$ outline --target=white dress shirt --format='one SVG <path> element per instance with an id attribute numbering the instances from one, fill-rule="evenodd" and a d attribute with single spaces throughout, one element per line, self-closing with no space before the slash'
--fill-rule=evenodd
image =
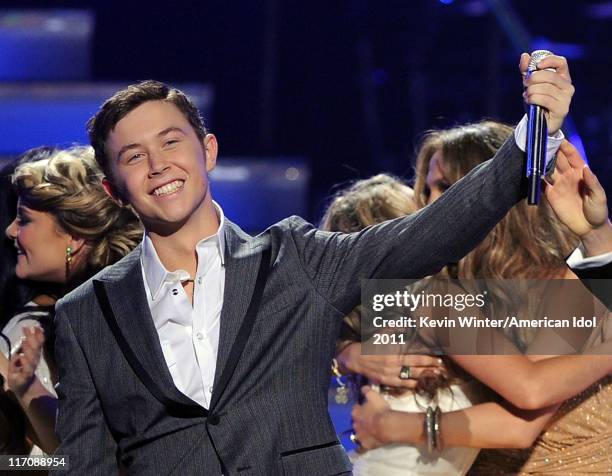
<path id="1" fill-rule="evenodd" d="M 603 266 L 611 262 L 612 262 L 612 252 L 605 253 L 597 256 L 586 257 L 581 245 L 573 251 L 567 260 L 567 265 L 574 269 L 586 269 L 594 267 Z"/>
<path id="2" fill-rule="evenodd" d="M 562 131 L 558 130 L 553 136 L 548 135 L 547 147 L 544 170 L 547 170 L 547 165 L 555 156 L 561 144 L 565 137 Z M 526 152 L 527 148 L 527 140 L 528 120 L 527 115 L 524 115 L 520 122 L 517 125 L 514 131 L 515 141 L 521 151 Z"/>
<path id="3" fill-rule="evenodd" d="M 225 278 L 224 261 L 225 240 L 223 230 L 225 221 L 223 211 L 217 203 L 213 202 L 219 218 L 220 225 L 216 233 L 199 241 L 195 248 L 198 258 L 196 276 L 191 278 L 186 270 L 168 271 L 160 261 L 150 237 L 145 233 L 142 244 L 141 265 L 147 299 L 165 359 L 175 385 L 181 392 L 205 408 L 209 408 L 213 386 L 219 342 L 220 316 L 223 302 Z M 193 307 L 181 283 L 189 279 L 194 279 L 193 298 Z"/>

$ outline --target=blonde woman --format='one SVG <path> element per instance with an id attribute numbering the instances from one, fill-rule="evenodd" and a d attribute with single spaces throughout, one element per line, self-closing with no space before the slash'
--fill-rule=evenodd
<path id="1" fill-rule="evenodd" d="M 23 409 L 32 428 L 31 439 L 47 453 L 52 453 L 58 444 L 54 429 L 57 400 L 54 388 L 56 377 L 52 348 L 53 340 L 52 329 L 53 305 L 58 298 L 106 266 L 116 261 L 134 248 L 142 235 L 142 228 L 138 219 L 131 209 L 121 207 L 105 193 L 100 181 L 100 173 L 90 147 L 76 147 L 51 154 L 50 158 L 18 166 L 13 176 L 13 183 L 18 194 L 17 217 L 6 229 L 6 235 L 14 242 L 17 252 L 16 276 L 21 279 L 45 283 L 46 291 L 37 296 L 8 321 L 1 333 L 8 338 L 0 342 L 3 358 L 10 358 L 4 369 L 8 385 Z"/>
<path id="2" fill-rule="evenodd" d="M 439 403 L 445 412 L 465 408 L 480 399 L 478 387 L 462 379 L 447 379 L 443 372 L 442 359 L 425 355 L 360 355 L 362 334 L 361 327 L 362 307 L 357 307 L 344 318 L 337 347 L 340 364 L 339 371 L 348 374 L 350 388 L 359 392 L 359 387 L 369 381 L 379 391 L 381 387 L 377 384 L 384 383 L 382 390 L 394 410 L 405 411 L 420 411 L 427 406 L 428 400 L 439 394 Z M 399 180 L 384 173 L 367 179 L 361 180 L 338 192 L 326 211 L 321 227 L 325 230 L 348 233 L 360 231 L 368 226 L 417 212 L 413 190 Z M 429 455 L 412 445 L 393 445 L 353 456 L 353 472 L 357 475 L 419 474 L 434 465 L 439 474 L 455 474 L 458 467 L 467 468 L 475 458 L 477 451 L 469 448 L 447 448 L 442 455 Z M 404 379 L 400 377 L 401 370 L 410 367 L 410 378 Z M 408 389 L 415 388 L 430 396 L 422 398 Z M 439 387 L 444 387 L 444 391 L 437 392 Z"/>

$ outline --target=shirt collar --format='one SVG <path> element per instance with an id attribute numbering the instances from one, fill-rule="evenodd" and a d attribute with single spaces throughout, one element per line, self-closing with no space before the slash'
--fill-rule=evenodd
<path id="1" fill-rule="evenodd" d="M 169 281 L 181 281 L 188 279 L 187 272 L 183 270 L 179 270 L 172 272 L 168 271 L 161 262 L 156 251 L 152 241 L 146 232 L 145 233 L 142 242 L 141 264 L 146 282 L 153 300 L 156 300 L 164 282 Z M 219 226 L 217 231 L 213 234 L 200 240 L 196 246 L 196 248 L 205 243 L 214 242 L 220 257 L 221 265 L 225 266 L 225 236 L 224 232 L 225 222 L 225 217 L 222 208 L 213 200 L 213 204 L 219 220 Z"/>

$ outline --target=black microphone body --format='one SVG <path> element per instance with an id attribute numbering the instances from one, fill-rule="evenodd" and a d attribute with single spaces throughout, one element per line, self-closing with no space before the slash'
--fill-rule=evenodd
<path id="1" fill-rule="evenodd" d="M 547 147 L 548 130 L 543 108 L 536 105 L 530 105 L 528 115 L 527 152 L 527 170 L 528 186 L 527 199 L 529 205 L 538 205 L 541 194 L 541 179 L 544 167 Z"/>
<path id="2" fill-rule="evenodd" d="M 544 170 L 547 147 L 548 130 L 543 107 L 535 105 L 529 105 L 528 118 L 527 145 L 527 168 L 528 190 L 527 200 L 529 205 L 538 205 L 541 194 L 541 178 Z M 528 75 L 537 70 L 537 65 L 540 60 L 553 54 L 545 50 L 537 50 L 532 53 L 528 69 Z"/>

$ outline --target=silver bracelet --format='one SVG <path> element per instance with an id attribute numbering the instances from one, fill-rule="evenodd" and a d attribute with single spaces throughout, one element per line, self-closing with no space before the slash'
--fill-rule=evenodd
<path id="1" fill-rule="evenodd" d="M 427 445 L 428 452 L 433 453 L 436 448 L 435 444 L 434 425 L 434 418 L 435 414 L 434 409 L 430 406 L 428 406 L 426 411 L 424 423 L 424 427 Z"/>
<path id="2" fill-rule="evenodd" d="M 435 409 L 433 421 L 434 443 L 435 447 L 437 451 L 442 451 L 441 436 L 440 425 L 441 411 L 439 406 Z"/>

